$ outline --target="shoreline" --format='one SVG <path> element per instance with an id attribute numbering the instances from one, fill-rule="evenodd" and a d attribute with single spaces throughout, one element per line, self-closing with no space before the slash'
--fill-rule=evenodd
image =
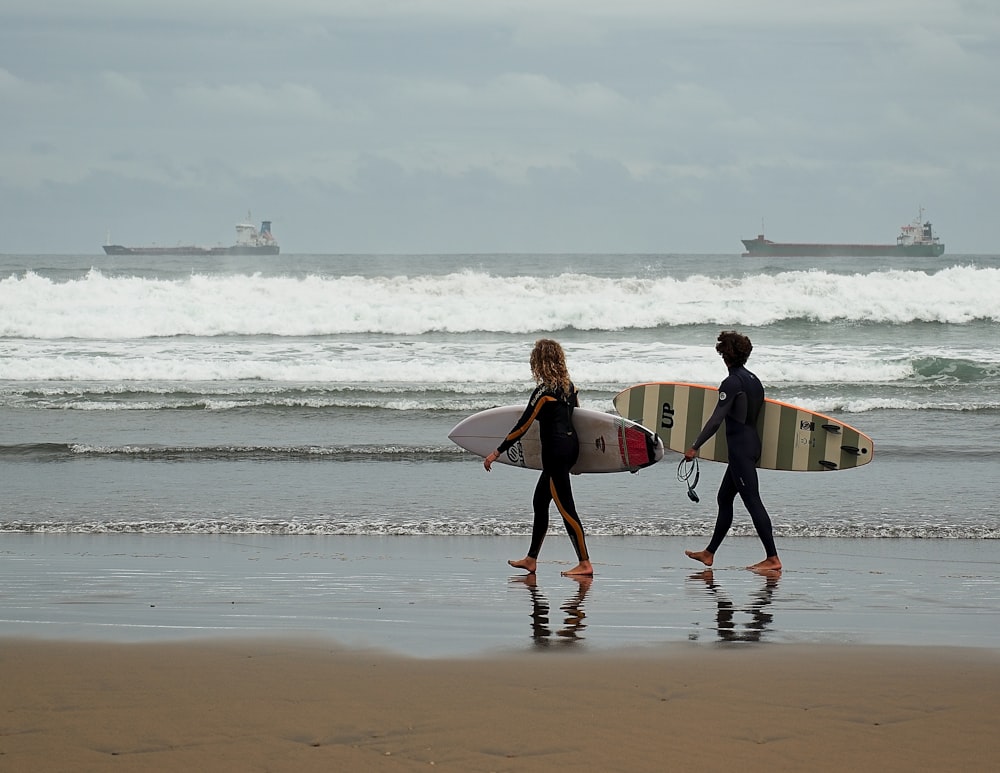
<path id="1" fill-rule="evenodd" d="M 351 648 L 372 648 L 429 659 L 515 653 L 554 645 L 594 653 L 689 643 L 707 646 L 736 642 L 775 644 L 929 645 L 1000 649 L 1000 567 L 992 540 L 938 540 L 786 539 L 779 542 L 785 571 L 764 577 L 743 568 L 760 556 L 756 538 L 730 537 L 711 572 L 682 554 L 701 538 L 590 538 L 596 573 L 592 582 L 558 575 L 576 561 L 565 535 L 550 535 L 534 577 L 511 570 L 505 560 L 522 555 L 526 537 L 342 537 L 233 535 L 5 534 L 0 541 L 0 637 L 129 643 L 252 638 L 286 635 L 318 639 Z"/>

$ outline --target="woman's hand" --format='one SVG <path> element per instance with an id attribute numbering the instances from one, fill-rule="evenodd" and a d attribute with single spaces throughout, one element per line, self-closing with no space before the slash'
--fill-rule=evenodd
<path id="1" fill-rule="evenodd" d="M 493 463 L 498 459 L 499 455 L 495 450 L 489 454 L 484 460 L 484 467 L 487 472 L 491 471 L 491 467 Z"/>

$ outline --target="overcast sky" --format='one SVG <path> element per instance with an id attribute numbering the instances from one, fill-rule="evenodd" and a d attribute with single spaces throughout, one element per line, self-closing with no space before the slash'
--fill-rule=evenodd
<path id="1" fill-rule="evenodd" d="M 230 244 L 248 209 L 256 220 L 271 219 L 283 252 L 567 252 L 736 253 L 761 230 L 777 241 L 891 241 L 923 206 L 950 253 L 1000 253 L 1000 3 L 996 0 L 416 0 L 85 0 L 2 0 L 0 15 L 0 253 L 97 253 L 107 237 L 124 244 Z"/>

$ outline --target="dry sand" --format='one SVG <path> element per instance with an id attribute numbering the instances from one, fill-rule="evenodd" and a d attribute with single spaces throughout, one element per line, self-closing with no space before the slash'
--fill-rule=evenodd
<path id="1" fill-rule="evenodd" d="M 1000 653 L 993 649 L 838 645 L 678 645 L 594 654 L 562 649 L 468 659 L 409 659 L 381 653 L 339 650 L 321 641 L 236 640 L 192 643 L 106 644 L 0 639 L 0 772 L 74 771 L 292 771 L 549 771 L 575 769 L 598 771 L 837 771 L 1000 770 L 1000 739 L 995 727 L 1000 711 Z"/>

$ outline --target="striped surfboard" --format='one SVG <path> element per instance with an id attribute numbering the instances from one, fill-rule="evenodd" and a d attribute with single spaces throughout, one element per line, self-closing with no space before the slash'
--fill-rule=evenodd
<path id="1" fill-rule="evenodd" d="M 767 398 L 757 426 L 762 442 L 762 455 L 758 468 L 794 471 L 824 471 L 850 469 L 869 463 L 873 459 L 874 447 L 872 439 L 853 427 L 831 417 Z M 641 424 L 658 434 L 666 448 L 682 453 L 689 448 L 717 406 L 717 387 L 682 383 L 663 382 L 636 385 L 622 391 L 614 399 L 615 408 L 621 416 Z M 698 450 L 700 459 L 723 462 L 728 460 L 725 431 L 723 427 Z"/>

